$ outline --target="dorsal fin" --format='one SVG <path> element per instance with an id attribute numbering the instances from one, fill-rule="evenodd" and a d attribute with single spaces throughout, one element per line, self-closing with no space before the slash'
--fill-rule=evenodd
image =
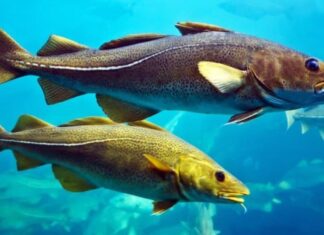
<path id="1" fill-rule="evenodd" d="M 44 94 L 47 104 L 55 104 L 84 94 L 84 93 L 71 89 L 58 85 L 45 78 L 40 77 L 38 80 Z"/>
<path id="2" fill-rule="evenodd" d="M 147 128 L 156 130 L 161 131 L 166 131 L 166 130 L 157 125 L 154 124 L 148 121 L 144 120 L 140 121 L 130 122 L 127 124 L 130 126 L 135 126 Z"/>
<path id="3" fill-rule="evenodd" d="M 16 132 L 25 130 L 32 129 L 41 128 L 51 126 L 50 124 L 39 119 L 33 116 L 29 115 L 22 115 L 18 120 L 16 124 L 16 125 L 12 131 L 12 132 Z"/>
<path id="4" fill-rule="evenodd" d="M 167 35 L 155 34 L 136 34 L 132 35 L 129 35 L 122 38 L 116 39 L 103 44 L 100 48 L 100 50 L 104 50 L 118 48 L 126 46 L 133 45 L 139 43 L 150 41 L 167 37 Z"/>
<path id="5" fill-rule="evenodd" d="M 60 125 L 60 127 L 76 126 L 87 125 L 112 125 L 117 124 L 108 118 L 100 117 L 85 117 L 87 118 L 82 118 L 73 120 L 67 123 Z"/>
<path id="6" fill-rule="evenodd" d="M 42 48 L 38 51 L 37 55 L 40 56 L 48 56 L 59 55 L 69 53 L 77 52 L 83 50 L 88 49 L 88 47 L 80 44 L 69 39 L 59 36 L 55 35 L 51 35 L 48 40 Z"/>
<path id="7" fill-rule="evenodd" d="M 62 187 L 68 191 L 73 192 L 82 192 L 90 190 L 95 189 L 98 187 L 94 185 L 68 169 L 65 168 L 57 165 L 52 165 L 52 170 L 56 179 L 58 179 Z"/>
<path id="8" fill-rule="evenodd" d="M 98 103 L 106 114 L 114 121 L 119 123 L 122 122 L 132 122 L 145 119 L 148 117 L 153 115 L 159 112 L 158 110 L 154 110 L 150 108 L 141 107 L 133 104 L 131 104 L 121 100 L 107 96 L 97 94 L 96 97 L 97 97 L 97 101 Z"/>
<path id="9" fill-rule="evenodd" d="M 193 34 L 204 32 L 214 31 L 217 32 L 232 32 L 232 31 L 218 26 L 209 24 L 194 22 L 179 22 L 174 26 L 180 31 L 182 35 Z"/>

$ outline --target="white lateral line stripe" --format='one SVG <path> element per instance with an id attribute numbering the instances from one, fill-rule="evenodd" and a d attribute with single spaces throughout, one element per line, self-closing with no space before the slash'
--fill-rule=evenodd
<path id="1" fill-rule="evenodd" d="M 147 142 L 130 138 L 110 138 L 112 139 L 107 138 L 109 139 L 93 140 L 84 142 L 76 143 L 55 143 L 37 142 L 20 140 L 4 139 L 0 139 L 0 142 L 12 143 L 23 144 L 37 145 L 46 146 L 64 146 L 69 147 L 78 146 L 82 146 L 92 144 L 101 143 L 111 141 L 127 140 L 128 141 L 140 142 L 147 143 Z"/>
<path id="2" fill-rule="evenodd" d="M 34 66 L 39 67 L 47 67 L 53 69 L 69 70 L 80 71 L 111 71 L 118 70 L 131 67 L 142 63 L 150 59 L 170 51 L 175 50 L 186 48 L 190 48 L 202 46 L 209 46 L 214 44 L 194 44 L 192 45 L 180 46 L 176 47 L 172 47 L 145 57 L 139 60 L 134 61 L 128 64 L 114 66 L 102 67 L 76 67 L 60 65 L 48 65 L 36 63 L 32 63 L 18 60 L 10 60 L 21 64 L 22 64 Z"/>

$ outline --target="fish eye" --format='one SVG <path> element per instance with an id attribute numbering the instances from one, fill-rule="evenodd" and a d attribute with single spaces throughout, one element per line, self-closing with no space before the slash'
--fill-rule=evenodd
<path id="1" fill-rule="evenodd" d="M 315 72 L 319 71 L 320 65 L 319 66 L 319 61 L 317 59 L 313 58 L 308 58 L 310 59 L 307 59 L 305 63 L 305 67 L 309 70 Z"/>
<path id="2" fill-rule="evenodd" d="M 225 180 L 225 175 L 223 171 L 217 171 L 215 174 L 215 176 L 217 180 L 217 181 L 222 182 L 226 181 Z"/>

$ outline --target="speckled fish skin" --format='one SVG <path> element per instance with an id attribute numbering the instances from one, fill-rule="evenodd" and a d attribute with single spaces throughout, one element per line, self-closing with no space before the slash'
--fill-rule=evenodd
<path id="1" fill-rule="evenodd" d="M 114 125 L 89 125 L 66 127 L 56 127 L 52 126 L 10 133 L 2 132 L 0 136 L 0 148 L 5 149 L 10 149 L 21 153 L 32 158 L 48 163 L 56 164 L 71 170 L 98 187 L 103 187 L 155 200 L 198 201 L 221 202 L 231 202 L 221 196 L 229 193 L 233 196 L 240 196 L 248 194 L 248 190 L 243 184 L 214 161 L 196 148 L 167 132 L 136 126 L 129 126 L 121 124 Z M 176 171 L 176 176 L 163 177 L 151 167 L 150 163 L 143 154 L 149 154 Z M 226 177 L 226 182 L 217 183 L 214 175 L 215 171 L 223 171 Z M 210 188 L 195 188 L 195 182 L 201 183 L 202 178 L 209 181 Z M 186 176 L 196 181 L 188 183 Z M 209 190 L 207 193 L 202 190 Z"/>
<path id="2" fill-rule="evenodd" d="M 115 49 L 103 50 L 88 50 L 55 56 L 32 57 L 28 56 L 23 59 L 19 56 L 13 55 L 5 58 L 10 66 L 29 74 L 39 75 L 63 86 L 85 93 L 95 93 L 110 96 L 142 107 L 151 108 L 155 110 L 183 110 L 206 113 L 240 113 L 264 107 L 270 107 L 270 109 L 294 109 L 323 102 L 324 98 L 323 93 L 319 94 L 314 93 L 315 86 L 319 84 L 322 90 L 324 86 L 324 64 L 320 62 L 320 70 L 315 72 L 309 71 L 305 66 L 305 62 L 309 57 L 305 55 L 273 43 L 253 37 L 233 32 L 202 32 L 191 35 L 173 36 Z M 243 86 L 228 93 L 222 93 L 212 84 L 202 76 L 198 69 L 199 61 L 210 61 L 220 63 L 247 72 Z"/>

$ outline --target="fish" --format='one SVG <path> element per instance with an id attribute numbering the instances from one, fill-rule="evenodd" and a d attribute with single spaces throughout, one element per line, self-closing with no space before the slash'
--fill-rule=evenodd
<path id="1" fill-rule="evenodd" d="M 319 106 L 314 106 L 309 108 L 303 109 L 294 110 L 286 111 L 286 115 L 287 123 L 288 130 L 295 122 L 295 121 L 299 121 L 301 125 L 301 133 L 304 134 L 308 132 L 312 127 L 316 128 L 319 132 L 321 138 L 324 140 L 324 105 L 317 105 Z"/>
<path id="2" fill-rule="evenodd" d="M 60 36 L 52 35 L 34 57 L 2 30 L 0 32 L 0 84 L 27 75 L 39 76 L 38 81 L 43 91 L 47 104 L 55 104 L 84 94 L 95 93 L 98 103 L 105 113 L 115 122 L 131 122 L 145 119 L 164 110 L 179 110 L 203 113 L 216 113 L 232 115 L 227 123 L 243 123 L 269 112 L 296 109 L 324 102 L 324 63 L 317 59 L 268 41 L 239 33 L 214 25 L 191 22 L 180 22 L 175 25 L 183 35 L 177 36 L 148 33 L 131 35 L 104 43 L 99 49 L 91 49 L 86 46 Z"/>
<path id="3" fill-rule="evenodd" d="M 105 188 L 153 200 L 153 214 L 161 214 L 179 202 L 186 202 L 195 201 L 221 203 L 237 203 L 242 204 L 245 196 L 249 194 L 248 188 L 239 180 L 219 165 L 211 158 L 199 150 L 156 125 L 146 121 L 141 121 L 124 124 L 118 124 L 107 118 L 97 117 L 91 117 L 76 119 L 60 126 L 54 126 L 31 115 L 22 115 L 11 133 L 1 129 L 0 138 L 0 150 L 11 149 L 16 159 L 18 170 L 26 170 L 46 164 L 51 164 L 54 175 L 64 189 L 73 192 L 82 192 L 99 188 Z"/>

